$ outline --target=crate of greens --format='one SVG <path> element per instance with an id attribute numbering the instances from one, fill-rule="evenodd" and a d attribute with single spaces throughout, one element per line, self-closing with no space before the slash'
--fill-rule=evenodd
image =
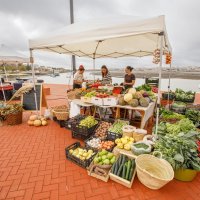
<path id="1" fill-rule="evenodd" d="M 118 138 L 121 138 L 123 134 L 123 128 L 124 126 L 129 124 L 129 122 L 128 121 L 120 120 L 116 120 L 114 124 L 108 129 L 107 138 L 107 140 L 114 140 Z"/>
<path id="2" fill-rule="evenodd" d="M 90 137 L 93 133 L 95 129 L 98 124 L 98 121 L 92 116 L 87 116 L 87 117 L 81 120 L 80 122 L 76 123 L 72 123 L 71 127 L 72 133 L 72 137 L 75 138 L 84 140 Z"/>

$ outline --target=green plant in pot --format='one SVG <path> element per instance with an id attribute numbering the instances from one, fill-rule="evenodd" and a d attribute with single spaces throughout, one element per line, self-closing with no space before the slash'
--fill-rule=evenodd
<path id="1" fill-rule="evenodd" d="M 154 149 L 162 154 L 163 159 L 167 160 L 172 166 L 175 172 L 175 178 L 182 181 L 191 181 L 196 177 L 197 173 L 200 169 L 200 159 L 198 156 L 198 146 L 196 142 L 200 137 L 200 133 L 199 132 L 195 130 L 190 130 L 192 131 L 185 132 L 181 132 L 174 134 L 170 134 L 160 135 L 158 140 L 155 144 Z"/>
<path id="2" fill-rule="evenodd" d="M 1 116 L 5 119 L 6 119 L 8 125 L 12 125 L 21 124 L 22 122 L 22 113 L 23 109 L 21 104 L 17 103 L 12 103 L 14 104 L 5 104 L 5 105 L 1 110 Z"/>

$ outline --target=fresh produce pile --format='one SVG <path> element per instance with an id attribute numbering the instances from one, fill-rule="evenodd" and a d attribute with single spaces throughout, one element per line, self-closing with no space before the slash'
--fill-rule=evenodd
<path id="1" fill-rule="evenodd" d="M 135 170 L 135 161 L 134 159 L 130 159 L 125 155 L 121 154 L 115 163 L 112 167 L 111 169 L 111 173 L 112 173 L 120 177 L 129 181 L 131 181 L 132 178 Z"/>
<path id="2" fill-rule="evenodd" d="M 175 170 L 181 168 L 185 169 L 189 169 L 200 170 L 200 159 L 198 156 L 198 147 L 196 142 L 199 137 L 199 133 L 195 131 L 189 131 L 189 132 L 182 134 L 181 133 L 177 135 L 168 134 L 160 136 L 158 142 L 157 140 L 154 146 L 155 153 L 156 152 L 160 152 L 162 155 L 163 159 L 167 160 L 172 166 Z"/>
<path id="3" fill-rule="evenodd" d="M 198 127 L 200 124 L 200 111 L 199 110 L 191 109 L 187 109 L 185 115 L 185 116 L 189 119 Z"/>
<path id="4" fill-rule="evenodd" d="M 134 138 L 126 136 L 122 138 L 117 138 L 115 141 L 116 145 L 117 143 L 117 148 L 128 150 L 128 151 L 131 150 L 131 145 L 134 141 Z"/>
<path id="5" fill-rule="evenodd" d="M 88 140 L 87 139 L 86 144 L 90 147 L 91 147 L 95 149 L 99 149 L 101 146 L 101 142 L 100 138 L 92 138 Z"/>
<path id="6" fill-rule="evenodd" d="M 196 130 L 195 126 L 192 121 L 188 120 L 190 119 L 184 118 L 186 119 L 182 119 L 178 122 L 173 124 L 162 122 L 158 125 L 158 134 L 161 135 L 169 134 L 173 135 L 177 135 L 181 132 L 183 133 L 187 133 L 187 132 L 192 130 Z"/>
<path id="7" fill-rule="evenodd" d="M 98 152 L 94 159 L 94 164 L 103 165 L 110 165 L 114 164 L 116 160 L 116 156 L 112 153 L 109 152 L 104 149 L 102 151 Z"/>
<path id="8" fill-rule="evenodd" d="M 101 141 L 100 144 L 99 148 L 101 149 L 110 150 L 114 147 L 115 143 L 112 141 Z"/>
<path id="9" fill-rule="evenodd" d="M 103 121 L 101 121 L 99 126 L 98 127 L 95 132 L 95 136 L 100 138 L 101 139 L 105 139 L 107 136 L 107 130 L 111 127 L 112 123 L 107 122 Z"/>
<path id="10" fill-rule="evenodd" d="M 155 94 L 153 93 L 150 86 L 146 85 L 146 86 L 150 87 L 150 89 L 146 90 L 135 91 L 137 90 L 133 88 L 128 89 L 125 95 L 120 97 L 119 98 L 118 104 L 123 106 L 125 105 L 129 105 L 133 107 L 136 107 L 140 105 L 140 106 L 144 107 L 148 107 L 150 102 L 155 100 L 156 98 Z M 142 86 L 139 87 L 143 88 Z"/>
<path id="11" fill-rule="evenodd" d="M 195 97 L 195 92 L 189 91 L 186 92 L 181 89 L 176 89 L 175 92 L 175 99 L 178 101 L 189 102 L 193 102 Z"/>
<path id="12" fill-rule="evenodd" d="M 108 130 L 108 131 L 118 134 L 122 135 L 123 131 L 122 130 L 123 126 L 127 125 L 129 123 L 127 121 L 119 120 L 117 120 Z"/>
<path id="13" fill-rule="evenodd" d="M 79 124 L 80 126 L 84 126 L 85 127 L 90 128 L 96 125 L 97 123 L 98 125 L 98 121 L 92 116 L 87 116 L 86 118 L 81 120 Z"/>
<path id="14" fill-rule="evenodd" d="M 172 121 L 177 122 L 175 121 L 180 120 L 184 118 L 185 118 L 185 116 L 181 114 L 179 114 L 175 112 L 168 110 L 164 109 L 161 111 L 160 120 L 163 121 L 167 121 L 174 122 Z"/>
<path id="15" fill-rule="evenodd" d="M 142 90 L 147 91 L 151 91 L 152 90 L 150 85 L 146 84 L 144 84 L 135 88 L 137 89 L 135 90 L 140 91 Z"/>
<path id="16" fill-rule="evenodd" d="M 91 176 L 91 173 L 94 173 L 98 175 L 103 177 L 107 177 L 109 173 L 110 169 L 112 166 L 112 165 L 116 160 L 116 158 L 114 154 L 106 151 L 107 150 L 103 150 L 101 151 L 95 156 L 93 164 L 92 162 L 88 169 Z"/>
<path id="17" fill-rule="evenodd" d="M 171 91 L 168 93 L 169 92 L 162 93 L 162 98 L 166 100 L 169 100 L 167 99 L 172 100 L 175 98 L 175 93 Z"/>
<path id="18" fill-rule="evenodd" d="M 93 150 L 89 149 L 91 150 L 87 150 L 79 147 L 73 150 L 74 149 L 71 149 L 69 151 L 69 153 L 74 156 L 80 159 L 81 160 L 87 160 L 91 158 L 95 153 L 94 154 Z"/>
<path id="19" fill-rule="evenodd" d="M 92 92 L 88 92 L 83 96 L 85 97 L 89 97 L 90 98 L 95 96 L 96 95 L 96 91 L 90 91 Z"/>
<path id="20" fill-rule="evenodd" d="M 46 118 L 42 116 L 33 115 L 32 114 L 29 118 L 28 122 L 27 122 L 29 126 L 33 126 L 37 127 L 42 126 L 46 126 L 48 123 Z"/>
<path id="21" fill-rule="evenodd" d="M 186 104 L 183 102 L 179 102 L 178 101 L 174 102 L 171 106 L 172 111 L 174 111 L 180 113 L 185 113 L 186 108 Z"/>

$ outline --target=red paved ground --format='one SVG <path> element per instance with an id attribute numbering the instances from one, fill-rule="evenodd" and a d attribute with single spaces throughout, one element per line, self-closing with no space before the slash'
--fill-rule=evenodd
<path id="1" fill-rule="evenodd" d="M 106 183 L 88 176 L 86 171 L 65 159 L 65 147 L 76 141 L 71 138 L 71 133 L 65 129 L 61 128 L 54 122 L 50 121 L 48 127 L 41 127 L 37 128 L 28 126 L 25 121 L 30 113 L 26 113 L 24 117 L 24 122 L 22 125 L 10 127 L 11 126 L 4 126 L 0 127 L 0 199 L 24 199 L 29 200 L 46 199 L 57 200 L 55 199 L 76 200 L 109 200 L 113 199 L 124 200 L 143 200 L 147 199 L 152 200 L 195 200 L 200 199 L 200 174 L 193 182 L 187 183 L 181 182 L 174 180 L 160 190 L 154 191 L 147 188 L 140 183 L 136 177 L 131 190 L 112 181 Z M 65 88 L 55 90 L 57 91 L 64 92 Z"/>

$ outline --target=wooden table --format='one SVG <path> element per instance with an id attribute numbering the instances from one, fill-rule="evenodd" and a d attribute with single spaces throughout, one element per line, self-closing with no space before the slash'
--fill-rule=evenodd
<path id="1" fill-rule="evenodd" d="M 94 107 L 93 117 L 95 115 L 97 107 L 104 108 L 117 108 L 115 119 L 120 118 L 120 108 L 124 109 L 137 111 L 141 114 L 142 118 L 141 119 L 141 123 L 140 128 L 144 128 L 146 123 L 153 115 L 155 107 L 156 102 L 151 102 L 148 107 L 144 107 L 138 106 L 139 107 L 123 106 L 118 105 L 112 106 L 105 106 L 95 105 L 91 103 L 85 103 L 83 102 L 79 99 L 74 99 L 73 102 L 80 106 L 87 107 L 95 106 Z M 100 116 L 100 118 L 105 118 L 102 116 Z"/>
<path id="2" fill-rule="evenodd" d="M 120 118 L 120 108 L 130 110 L 138 111 L 141 115 L 142 116 L 140 128 L 144 128 L 146 123 L 153 115 L 155 107 L 156 102 L 151 102 L 148 107 L 140 107 L 142 106 L 133 107 L 126 105 L 128 106 L 122 106 L 118 105 L 114 106 L 117 108 L 116 114 L 116 118 Z"/>

